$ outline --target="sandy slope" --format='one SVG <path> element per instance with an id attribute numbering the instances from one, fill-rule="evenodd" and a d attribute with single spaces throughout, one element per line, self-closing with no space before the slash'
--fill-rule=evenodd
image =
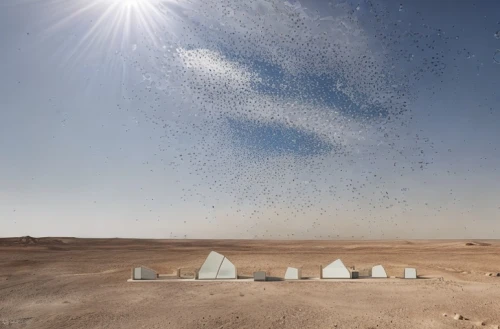
<path id="1" fill-rule="evenodd" d="M 466 241 L 273 241 L 147 240 L 50 238 L 21 242 L 17 239 L 0 239 L 0 328 L 259 328 L 492 328 L 500 323 L 500 277 L 486 277 L 485 272 L 500 272 L 500 241 L 483 241 L 484 245 L 465 246 Z M 384 265 L 389 275 L 401 276 L 404 266 L 416 266 L 420 274 L 430 278 L 415 281 L 403 280 L 378 280 L 374 282 L 237 282 L 127 283 L 132 265 L 145 265 L 164 273 L 173 273 L 178 266 L 186 276 L 201 265 L 209 250 L 215 250 L 226 255 L 237 267 L 240 275 L 251 275 L 254 270 L 266 270 L 269 275 L 282 277 L 287 266 L 302 267 L 304 276 L 319 276 L 319 264 L 325 265 L 337 258 L 342 258 L 346 265 L 354 265 L 362 271 L 380 263 Z M 459 313 L 470 320 L 453 320 L 454 313 Z"/>

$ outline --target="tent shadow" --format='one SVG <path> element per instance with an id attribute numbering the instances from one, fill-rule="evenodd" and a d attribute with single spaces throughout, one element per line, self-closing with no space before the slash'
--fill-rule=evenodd
<path id="1" fill-rule="evenodd" d="M 240 279 L 253 279 L 253 276 L 245 275 L 238 275 L 237 278 Z"/>

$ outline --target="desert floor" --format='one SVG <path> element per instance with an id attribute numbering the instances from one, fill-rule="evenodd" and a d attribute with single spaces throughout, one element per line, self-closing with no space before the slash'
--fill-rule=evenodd
<path id="1" fill-rule="evenodd" d="M 32 240 L 0 239 L 0 328 L 252 328 L 316 328 L 496 328 L 500 323 L 500 277 L 484 276 L 488 272 L 500 272 L 500 241 L 479 241 L 473 245 L 466 245 L 466 241 L 305 241 L 159 240 L 45 238 Z M 319 277 L 319 265 L 326 265 L 340 257 L 347 266 L 354 266 L 362 272 L 377 264 L 384 265 L 389 276 L 401 276 L 405 266 L 416 267 L 423 278 L 416 280 L 379 279 L 335 282 L 199 282 L 128 283 L 132 267 L 142 265 L 152 268 L 163 274 L 173 273 L 178 267 L 186 277 L 202 264 L 211 249 L 227 256 L 238 267 L 238 274 L 251 276 L 253 271 L 264 270 L 271 276 L 283 277 L 287 266 L 302 267 L 304 276 Z M 465 320 L 453 320 L 455 313 L 461 314 Z"/>

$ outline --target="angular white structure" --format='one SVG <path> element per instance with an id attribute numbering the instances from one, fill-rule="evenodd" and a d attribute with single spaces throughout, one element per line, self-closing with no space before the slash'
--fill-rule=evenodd
<path id="1" fill-rule="evenodd" d="M 299 280 L 302 278 L 301 275 L 301 269 L 296 268 L 288 267 L 285 274 L 285 280 Z"/>
<path id="2" fill-rule="evenodd" d="M 217 252 L 211 251 L 210 253 L 201 267 L 198 273 L 198 279 L 216 279 L 219 269 L 225 257 Z"/>
<path id="3" fill-rule="evenodd" d="M 404 273 L 404 278 L 407 279 L 417 279 L 417 272 L 415 268 L 405 268 Z"/>
<path id="4" fill-rule="evenodd" d="M 372 268 L 372 278 L 386 278 L 388 277 L 386 272 L 383 266 L 381 265 L 377 265 Z"/>
<path id="5" fill-rule="evenodd" d="M 324 279 L 349 279 L 351 278 L 351 274 L 350 272 L 339 258 L 337 260 L 322 269 L 322 276 L 320 276 Z"/>
<path id="6" fill-rule="evenodd" d="M 224 256 L 212 250 L 198 272 L 198 277 L 196 278 L 202 280 L 229 279 L 237 279 L 237 274 L 235 266 Z"/>
<path id="7" fill-rule="evenodd" d="M 132 274 L 132 279 L 135 280 L 153 280 L 157 279 L 158 275 L 155 271 L 145 267 L 138 267 L 133 269 Z"/>
<path id="8" fill-rule="evenodd" d="M 236 269 L 232 262 L 228 261 L 230 260 L 226 258 L 225 257 L 220 267 L 216 277 L 218 279 L 236 279 Z"/>

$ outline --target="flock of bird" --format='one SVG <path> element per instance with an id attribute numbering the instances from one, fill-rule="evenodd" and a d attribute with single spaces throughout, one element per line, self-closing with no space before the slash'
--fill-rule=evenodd
<path id="1" fill-rule="evenodd" d="M 474 57 L 472 51 L 461 46 L 459 35 L 429 26 L 419 12 L 415 13 L 412 24 L 405 20 L 403 4 L 391 9 L 369 0 L 355 7 L 341 1 L 311 3 L 311 9 L 297 1 L 274 1 L 194 0 L 162 4 L 158 9 L 165 18 L 164 25 L 159 25 L 153 41 L 146 33 L 141 44 L 120 55 L 142 75 L 143 83 L 129 90 L 128 100 L 148 104 L 133 111 L 162 135 L 156 140 L 163 165 L 168 172 L 189 172 L 190 187 L 179 179 L 179 193 L 183 201 L 196 202 L 207 209 L 206 222 L 225 230 L 236 232 L 236 237 L 328 238 L 343 237 L 355 227 L 360 233 L 354 237 L 384 237 L 399 226 L 413 227 L 405 215 L 415 207 L 429 206 L 408 201 L 411 181 L 432 166 L 437 152 L 437 144 L 414 125 L 415 108 L 410 105 L 416 99 L 415 88 L 432 80 L 431 93 L 438 93 L 442 76 L 451 69 L 458 69 L 460 64 L 447 62 L 447 54 L 456 49 L 458 60 Z M 442 206 L 436 206 L 433 213 L 439 212 Z"/>

